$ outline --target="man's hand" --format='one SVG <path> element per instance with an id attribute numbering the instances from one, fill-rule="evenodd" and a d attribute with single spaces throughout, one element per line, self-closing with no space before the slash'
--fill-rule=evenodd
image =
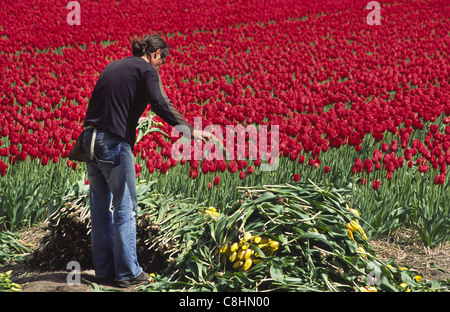
<path id="1" fill-rule="evenodd" d="M 212 133 L 205 131 L 194 129 L 193 134 L 193 139 L 197 140 L 201 140 L 205 143 L 206 143 L 211 140 L 214 140 L 215 138 L 215 137 Z"/>

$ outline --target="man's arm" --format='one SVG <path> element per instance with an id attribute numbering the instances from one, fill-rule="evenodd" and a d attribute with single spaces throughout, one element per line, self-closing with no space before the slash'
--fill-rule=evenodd
<path id="1" fill-rule="evenodd" d="M 186 126 L 190 130 L 189 133 L 183 133 L 183 135 L 191 139 L 200 139 L 205 142 L 210 140 L 214 137 L 211 133 L 193 128 L 176 109 L 173 104 L 164 91 L 163 85 L 158 72 L 156 71 L 150 70 L 146 72 L 145 81 L 147 92 L 150 98 L 150 103 L 153 111 L 165 121 L 174 127 L 179 125 Z"/>

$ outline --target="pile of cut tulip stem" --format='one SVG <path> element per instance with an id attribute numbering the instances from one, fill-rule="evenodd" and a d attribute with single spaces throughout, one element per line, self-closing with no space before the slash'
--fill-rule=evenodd
<path id="1" fill-rule="evenodd" d="M 425 281 L 417 282 L 413 277 L 418 274 L 413 269 L 399 270 L 400 266 L 391 261 L 386 263 L 378 259 L 373 250 L 367 241 L 362 228 L 370 226 L 347 203 L 351 189 L 335 189 L 328 187 L 318 186 L 311 181 L 307 183 L 298 183 L 239 188 L 243 195 L 242 199 L 220 210 L 210 207 L 205 210 L 205 206 L 188 204 L 187 212 L 181 214 L 176 207 L 166 214 L 174 214 L 170 221 L 177 223 L 177 231 L 165 234 L 168 237 L 176 238 L 178 251 L 164 272 L 155 276 L 153 282 L 139 287 L 141 291 L 253 291 L 261 292 L 272 291 L 405 291 L 405 283 L 409 290 L 434 291 L 442 289 Z M 237 244 L 246 242 L 254 255 L 258 254 L 258 261 L 246 266 L 242 263 L 236 264 L 236 258 L 229 259 L 230 255 L 226 250 Z M 264 237 L 278 243 L 273 253 L 268 253 L 259 248 L 252 240 L 256 237 Z M 378 285 L 371 285 L 370 274 L 373 268 L 380 277 Z M 357 222 L 357 228 L 349 227 Z M 195 208 L 198 213 L 192 215 Z"/>

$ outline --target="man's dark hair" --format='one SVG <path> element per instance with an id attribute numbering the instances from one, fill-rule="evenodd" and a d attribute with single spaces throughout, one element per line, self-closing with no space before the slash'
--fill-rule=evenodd
<path id="1" fill-rule="evenodd" d="M 155 52 L 159 49 L 162 50 L 161 54 L 161 58 L 165 58 L 169 53 L 169 49 L 166 43 L 162 37 L 158 35 L 147 35 L 140 40 L 138 39 L 134 39 L 131 44 L 132 52 L 134 56 L 143 56 L 146 54 L 150 55 L 150 54 Z"/>

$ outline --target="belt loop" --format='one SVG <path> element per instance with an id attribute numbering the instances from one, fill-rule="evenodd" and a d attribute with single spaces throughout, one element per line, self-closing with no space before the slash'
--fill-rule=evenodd
<path id="1" fill-rule="evenodd" d="M 90 150 L 90 160 L 93 160 L 94 156 L 94 150 L 95 142 L 97 131 L 97 130 L 98 129 L 94 128 L 91 141 Z"/>

